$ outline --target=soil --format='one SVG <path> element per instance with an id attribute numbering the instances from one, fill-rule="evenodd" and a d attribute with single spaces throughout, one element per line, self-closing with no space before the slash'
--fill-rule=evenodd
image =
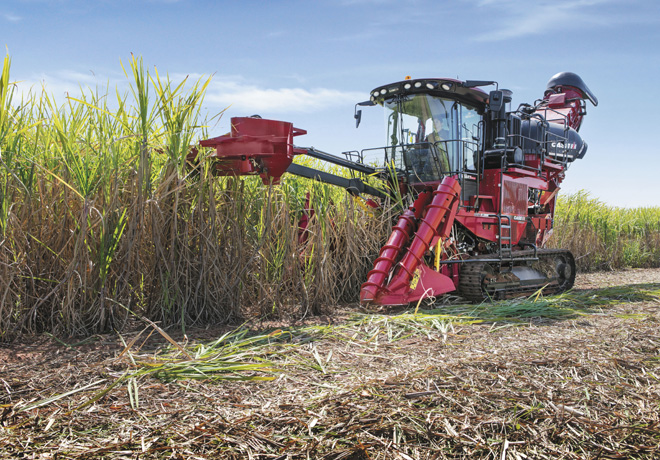
<path id="1" fill-rule="evenodd" d="M 126 381 L 112 386 L 124 373 L 162 353 L 169 344 L 161 334 L 149 327 L 141 333 L 112 334 L 76 339 L 38 335 L 0 346 L 0 458 L 277 458 L 281 459 L 454 458 L 660 458 L 660 269 L 634 270 L 578 275 L 574 291 L 600 297 L 611 295 L 607 287 L 624 286 L 653 294 L 631 300 L 618 299 L 575 315 L 560 318 L 526 317 L 518 321 L 440 321 L 431 326 L 397 318 L 398 311 L 356 324 L 352 309 L 338 309 L 336 314 L 293 325 L 299 333 L 285 347 L 267 355 L 277 366 L 276 372 L 248 374 L 275 378 L 270 381 L 190 380 L 169 381 L 148 376 L 134 380 L 139 393 L 129 391 Z M 187 349 L 193 343 L 206 343 L 226 332 L 228 328 L 211 328 L 170 336 Z M 289 324 L 263 323 L 252 326 L 269 332 Z"/>

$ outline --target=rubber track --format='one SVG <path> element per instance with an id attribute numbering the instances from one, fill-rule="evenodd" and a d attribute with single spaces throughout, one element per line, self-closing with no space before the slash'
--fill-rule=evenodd
<path id="1" fill-rule="evenodd" d="M 570 262 L 573 275 L 562 287 L 556 280 L 548 279 L 546 282 L 531 286 L 511 286 L 504 290 L 489 289 L 488 286 L 482 286 L 482 271 L 488 263 L 495 269 L 499 265 L 495 262 L 468 262 L 461 264 L 460 278 L 458 289 L 460 295 L 473 302 L 480 302 L 490 299 L 499 299 L 528 296 L 535 293 L 547 284 L 543 290 L 543 294 L 553 294 L 562 292 L 571 288 L 575 278 L 575 263 L 572 255 L 568 250 L 554 249 L 538 249 L 537 254 L 539 261 L 530 262 L 532 269 L 545 259 L 551 259 L 558 255 L 564 255 Z M 520 261 L 516 263 L 517 259 L 529 258 L 534 256 L 534 250 L 524 250 L 513 253 L 513 265 L 528 265 L 528 261 Z M 469 260 L 487 259 L 491 260 L 497 258 L 497 254 L 486 254 L 473 257 Z M 501 265 L 505 267 L 510 263 L 510 259 L 504 258 Z"/>

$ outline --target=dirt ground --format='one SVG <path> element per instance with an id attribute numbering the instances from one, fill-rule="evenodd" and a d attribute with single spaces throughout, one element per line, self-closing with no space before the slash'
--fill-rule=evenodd
<path id="1" fill-rule="evenodd" d="M 660 268 L 579 275 L 574 290 L 586 299 L 601 299 L 597 307 L 560 318 L 525 316 L 518 320 L 462 321 L 443 317 L 420 319 L 399 316 L 402 312 L 361 317 L 358 322 L 344 309 L 334 317 L 317 318 L 292 332 L 290 341 L 265 350 L 257 359 L 268 359 L 277 369 L 244 375 L 273 378 L 267 381 L 164 379 L 152 375 L 120 380 L 158 354 L 167 343 L 152 330 L 153 343 L 137 333 L 96 336 L 84 340 L 58 339 L 43 335 L 0 346 L 0 458 L 130 458 L 377 459 L 485 458 L 500 459 L 557 458 L 660 458 Z M 188 349 L 193 342 L 208 343 L 224 331 L 209 329 L 189 332 L 187 337 L 173 337 Z M 645 295 L 629 298 L 606 289 L 617 285 Z"/>

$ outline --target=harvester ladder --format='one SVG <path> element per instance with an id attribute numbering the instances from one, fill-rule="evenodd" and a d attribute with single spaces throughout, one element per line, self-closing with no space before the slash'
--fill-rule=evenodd
<path id="1" fill-rule="evenodd" d="M 498 214 L 498 230 L 499 252 L 502 258 L 506 257 L 510 258 L 512 257 L 511 234 L 511 220 L 510 216 Z"/>

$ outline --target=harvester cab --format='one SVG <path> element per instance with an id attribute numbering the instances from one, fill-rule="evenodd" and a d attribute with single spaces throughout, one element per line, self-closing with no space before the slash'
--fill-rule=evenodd
<path id="1" fill-rule="evenodd" d="M 587 146 L 578 133 L 586 110 L 586 100 L 597 106 L 598 100 L 578 75 L 564 71 L 550 78 L 542 99 L 511 112 L 512 94 L 492 81 L 461 81 L 450 79 L 409 79 L 375 88 L 367 101 L 356 105 L 354 117 L 359 126 L 362 106 L 382 105 L 386 119 L 386 139 L 383 147 L 347 153 L 344 158 L 313 149 L 293 146 L 292 137 L 306 133 L 286 122 L 262 119 L 233 118 L 231 134 L 200 142 L 202 146 L 215 147 L 215 169 L 218 174 L 232 175 L 259 174 L 266 183 L 276 183 L 285 172 L 339 186 L 356 195 L 364 194 L 382 198 L 402 192 L 411 198 L 412 205 L 401 214 L 361 288 L 360 301 L 364 304 L 401 305 L 455 291 L 471 301 L 529 295 L 540 290 L 550 293 L 571 289 L 575 278 L 575 263 L 572 254 L 565 250 L 543 248 L 552 231 L 556 196 L 570 162 L 584 157 Z M 293 158 L 302 153 L 346 168 L 354 174 L 349 178 L 293 163 Z M 382 179 L 384 187 L 374 187 L 368 184 L 373 177 Z M 487 94 L 481 87 L 496 86 Z"/>
<path id="2" fill-rule="evenodd" d="M 383 167 L 390 165 L 396 168 L 403 191 L 419 192 L 429 187 L 437 187 L 446 176 L 456 176 L 462 186 L 475 181 L 479 167 L 479 152 L 482 147 L 483 116 L 486 110 L 488 95 L 481 90 L 465 87 L 460 81 L 445 79 L 409 79 L 377 88 L 371 92 L 370 101 L 385 108 L 387 136 L 385 148 L 366 150 L 364 161 L 372 164 L 380 159 Z"/>

